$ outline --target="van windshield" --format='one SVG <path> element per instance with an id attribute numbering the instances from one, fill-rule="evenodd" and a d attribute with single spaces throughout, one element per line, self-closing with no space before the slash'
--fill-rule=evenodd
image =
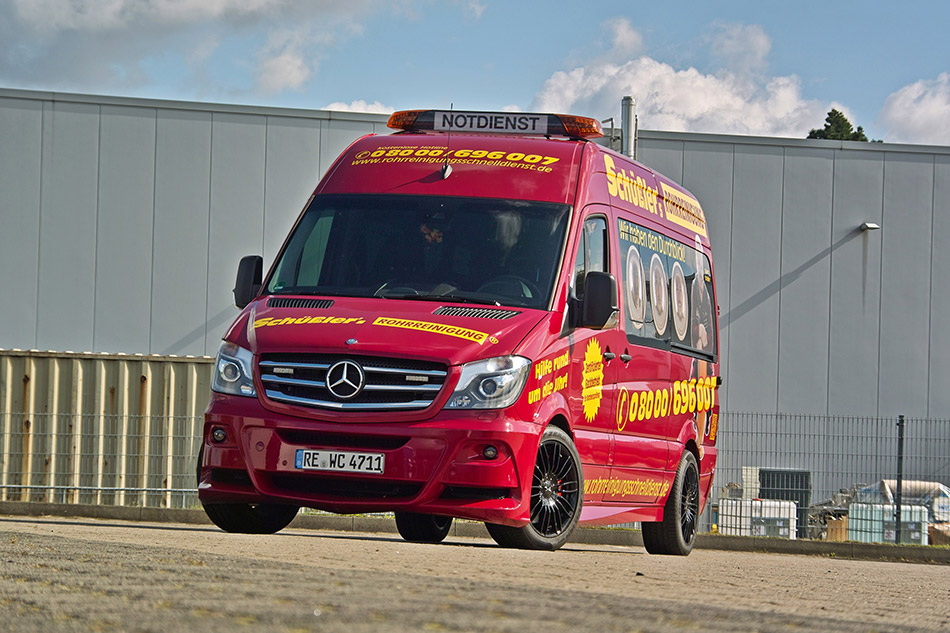
<path id="1" fill-rule="evenodd" d="M 522 201 L 451 197 L 360 195 L 328 195 L 315 197 L 287 244 L 266 287 L 271 294 L 303 294 L 482 303 L 546 309 L 550 302 L 570 213 L 569 205 Z"/>

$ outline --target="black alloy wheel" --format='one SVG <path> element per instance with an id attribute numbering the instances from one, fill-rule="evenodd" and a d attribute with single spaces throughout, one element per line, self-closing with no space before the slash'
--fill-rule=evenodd
<path id="1" fill-rule="evenodd" d="M 569 435 L 564 430 L 550 425 L 542 436 L 533 473 L 530 498 L 530 524 L 518 528 L 486 523 L 489 533 L 500 546 L 512 548 L 554 550 L 560 548 L 568 539 L 579 519 L 583 500 L 583 472 L 577 451 Z"/>
<path id="2" fill-rule="evenodd" d="M 680 461 L 671 491 L 664 507 L 664 516 L 662 522 L 643 522 L 642 527 L 643 545 L 650 554 L 660 554 L 685 556 L 690 553 L 694 545 L 697 531 L 700 508 L 700 482 L 697 461 L 692 452 L 686 449 Z"/>

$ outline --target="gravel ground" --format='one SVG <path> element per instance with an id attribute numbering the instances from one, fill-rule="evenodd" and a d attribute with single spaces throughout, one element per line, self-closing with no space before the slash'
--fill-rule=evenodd
<path id="1" fill-rule="evenodd" d="M 493 632 L 622 631 L 864 631 L 950 631 L 950 571 L 946 566 L 845 560 L 821 557 L 700 550 L 685 558 L 648 556 L 641 548 L 574 544 L 554 553 L 502 550 L 486 539 L 451 537 L 441 545 L 408 544 L 389 534 L 364 534 L 290 529 L 273 536 L 229 535 L 207 526 L 0 516 L 0 629 L 12 631 L 342 631 L 348 632 L 453 631 Z"/>

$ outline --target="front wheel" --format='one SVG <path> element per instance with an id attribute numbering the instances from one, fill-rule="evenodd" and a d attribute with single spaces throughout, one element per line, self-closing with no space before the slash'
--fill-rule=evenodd
<path id="1" fill-rule="evenodd" d="M 279 531 L 291 523 L 299 510 L 298 506 L 263 503 L 259 504 L 231 503 L 209 504 L 203 506 L 208 517 L 217 526 L 228 533 L 263 534 L 271 534 Z"/>
<path id="2" fill-rule="evenodd" d="M 532 479 L 530 502 L 530 523 L 519 528 L 494 524 L 486 524 L 489 534 L 501 547 L 541 550 L 555 550 L 563 546 L 576 526 L 580 516 L 583 498 L 583 473 L 578 453 L 569 435 L 564 430 L 550 425 L 542 435 Z"/>
<path id="3" fill-rule="evenodd" d="M 424 514 L 395 512 L 395 520 L 398 532 L 406 541 L 424 543 L 438 543 L 444 540 L 449 533 L 453 519 L 449 517 Z"/>
<path id="4" fill-rule="evenodd" d="M 679 464 L 672 489 L 666 503 L 662 522 L 642 523 L 642 532 L 645 549 L 651 554 L 689 555 L 695 542 L 699 515 L 700 488 L 699 483 L 699 472 L 695 456 L 688 449 L 683 455 Z"/>

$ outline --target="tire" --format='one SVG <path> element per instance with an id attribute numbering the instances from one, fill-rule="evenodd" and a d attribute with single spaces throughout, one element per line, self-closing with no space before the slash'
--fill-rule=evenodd
<path id="1" fill-rule="evenodd" d="M 563 430 L 555 426 L 550 426 L 544 431 L 540 442 L 532 479 L 530 502 L 530 523 L 520 528 L 487 523 L 486 528 L 495 542 L 502 547 L 537 550 L 556 550 L 565 544 L 576 526 L 580 516 L 583 499 L 583 472 L 578 453 L 569 435 Z"/>
<path id="2" fill-rule="evenodd" d="M 403 539 L 410 542 L 427 543 L 440 543 L 445 539 L 449 532 L 453 521 L 452 517 L 425 514 L 396 512 L 395 517 L 397 529 Z"/>
<path id="3" fill-rule="evenodd" d="M 685 451 L 678 466 L 673 486 L 664 508 L 664 517 L 662 522 L 643 523 L 642 528 L 644 547 L 651 554 L 687 556 L 691 551 L 695 542 L 698 524 L 700 495 L 699 486 L 699 472 L 695 456 L 689 451 Z"/>
<path id="4" fill-rule="evenodd" d="M 272 534 L 279 531 L 291 523 L 299 510 L 298 506 L 265 503 L 261 504 L 226 503 L 202 505 L 208 517 L 217 526 L 228 533 L 262 534 Z"/>

